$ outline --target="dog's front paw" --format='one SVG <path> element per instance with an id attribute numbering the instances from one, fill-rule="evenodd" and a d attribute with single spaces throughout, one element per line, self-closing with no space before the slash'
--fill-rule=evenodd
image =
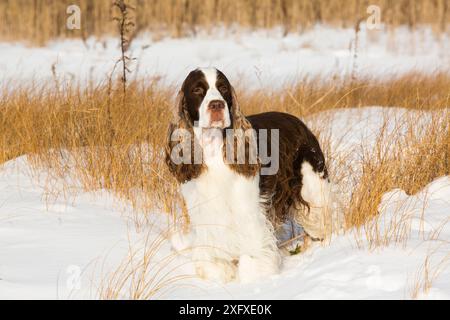
<path id="1" fill-rule="evenodd" d="M 278 273 L 279 270 L 278 261 L 268 261 L 256 258 L 249 255 L 242 255 L 239 260 L 238 276 L 241 283 L 249 283 L 262 278 Z"/>
<path id="2" fill-rule="evenodd" d="M 204 279 L 218 282 L 222 283 L 226 283 L 232 281 L 236 276 L 236 267 L 233 263 L 226 261 L 218 260 L 198 263 L 196 265 L 196 272 L 198 276 Z"/>

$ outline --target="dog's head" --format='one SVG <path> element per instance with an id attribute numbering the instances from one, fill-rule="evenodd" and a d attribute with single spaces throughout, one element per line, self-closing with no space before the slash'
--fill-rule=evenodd
<path id="1" fill-rule="evenodd" d="M 223 134 L 231 132 L 233 137 L 226 140 L 222 147 L 224 158 L 232 169 L 246 176 L 255 176 L 260 167 L 256 157 L 249 156 L 257 153 L 255 144 L 250 145 L 250 137 L 244 133 L 253 128 L 250 123 L 241 113 L 234 89 L 224 74 L 215 68 L 200 68 L 190 72 L 184 81 L 177 97 L 177 115 L 176 120 L 169 128 L 168 142 L 166 150 L 167 154 L 167 163 L 180 182 L 187 181 L 199 175 L 204 167 L 203 163 L 192 165 L 174 165 L 170 155 L 177 144 L 177 139 L 173 140 L 172 134 L 178 129 L 182 129 L 190 134 L 183 140 L 190 141 L 191 147 L 189 151 L 191 155 L 189 159 L 195 159 L 194 151 L 200 153 L 201 149 L 194 129 L 214 129 L 209 131 L 223 130 Z M 243 150 L 245 158 L 241 162 L 238 150 Z M 257 160 L 250 162 L 249 158 Z"/>
<path id="2" fill-rule="evenodd" d="M 179 111 L 192 126 L 197 126 L 203 128 L 219 128 L 224 129 L 233 126 L 233 122 L 239 115 L 239 107 L 235 95 L 234 90 L 229 81 L 223 73 L 215 68 L 200 68 L 190 72 L 184 81 L 179 96 Z"/>

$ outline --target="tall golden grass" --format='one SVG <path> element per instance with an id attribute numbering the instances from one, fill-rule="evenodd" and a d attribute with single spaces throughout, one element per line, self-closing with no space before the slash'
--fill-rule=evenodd
<path id="1" fill-rule="evenodd" d="M 177 219 L 183 212 L 184 205 L 177 184 L 164 165 L 163 152 L 168 124 L 173 116 L 173 98 L 177 89 L 138 81 L 92 85 L 85 87 L 61 86 L 55 77 L 55 86 L 48 84 L 39 87 L 5 88 L 0 99 L 0 164 L 25 154 L 34 169 L 44 169 L 51 177 L 64 178 L 63 192 L 71 193 L 75 182 L 88 192 L 106 188 L 116 194 L 118 199 L 131 204 L 139 215 L 135 220 L 137 225 L 147 222 L 150 213 L 158 209 Z M 266 90 L 249 91 L 238 87 L 239 102 L 247 115 L 266 111 L 283 111 L 305 118 L 321 111 L 368 106 L 393 106 L 418 111 L 388 131 L 389 119 L 385 119 L 373 149 L 350 150 L 346 153 L 336 154 L 323 122 L 313 127 L 325 152 L 332 179 L 338 186 L 354 180 L 343 207 L 347 229 L 356 227 L 370 249 L 395 243 L 405 244 L 410 233 L 408 212 L 402 212 L 387 225 L 379 217 L 380 202 L 385 193 L 399 187 L 412 195 L 437 177 L 450 174 L 450 75 L 445 71 L 431 74 L 410 73 L 393 79 L 349 78 L 306 78 L 294 84 L 287 84 L 282 92 Z M 147 30 L 169 32 L 177 36 L 195 34 L 197 27 L 210 28 L 219 24 L 237 24 L 247 27 L 270 27 L 282 25 L 286 32 L 307 28 L 318 22 L 354 27 L 354 22 L 364 16 L 368 4 L 380 4 L 384 21 L 390 26 L 406 24 L 413 28 L 422 23 L 432 24 L 439 31 L 447 31 L 449 0 L 396 1 L 328 0 L 309 1 L 269 0 L 254 1 L 246 0 L 175 0 L 171 2 L 162 0 L 144 1 L 129 1 L 135 8 L 136 32 Z M 55 37 L 101 35 L 115 32 L 117 27 L 111 19 L 113 8 L 110 0 L 78 1 L 84 14 L 82 31 L 67 31 L 65 27 L 67 1 L 36 0 L 32 1 L 0 1 L 0 29 L 3 39 L 28 40 L 41 44 Z M 175 282 L 188 276 L 173 276 L 165 270 L 174 260 L 174 255 L 167 256 L 155 269 L 154 258 L 165 237 L 159 237 L 147 247 L 131 252 L 124 262 L 100 287 L 100 296 L 107 299 L 119 298 L 124 294 L 131 298 L 143 299 L 155 297 L 165 290 L 170 290 Z M 444 265 L 431 266 L 427 256 L 411 291 L 412 298 L 428 291 Z M 360 173 L 356 175 L 351 161 L 353 152 L 358 152 Z M 62 191 L 49 184 L 47 193 L 59 195 Z"/>
<path id="2" fill-rule="evenodd" d="M 411 286 L 410 290 L 411 298 L 416 299 L 428 294 L 433 285 L 434 282 L 448 266 L 450 262 L 450 252 L 443 256 L 435 257 L 438 250 L 444 245 L 448 245 L 448 243 L 442 243 L 438 246 L 429 251 L 424 260 L 423 264 L 416 273 Z"/>
<path id="3" fill-rule="evenodd" d="M 167 32 L 173 36 L 182 36 L 195 34 L 198 28 L 206 29 L 221 25 L 229 26 L 236 25 L 252 28 L 269 28 L 281 25 L 285 32 L 298 31 L 308 28 L 317 23 L 324 23 L 338 26 L 353 27 L 355 22 L 367 16 L 366 10 L 369 5 L 379 5 L 382 11 L 382 22 L 391 27 L 405 25 L 414 28 L 422 24 L 430 24 L 439 32 L 446 32 L 450 18 L 450 0 L 378 0 L 372 1 L 364 0 L 207 0 L 131 0 L 127 2 L 138 9 L 135 12 L 136 32 L 147 30 Z M 2 0 L 0 4 L 0 39 L 5 40 L 27 40 L 40 44 L 57 37 L 87 37 L 91 35 L 99 36 L 116 32 L 116 26 L 111 17 L 115 14 L 111 0 L 80 0 L 75 2 L 68 0 Z M 66 7 L 76 3 L 81 9 L 81 30 L 66 30 Z"/>
<path id="4" fill-rule="evenodd" d="M 162 88 L 155 84 L 147 86 L 136 80 L 128 85 L 126 100 L 119 86 L 99 85 L 83 89 L 70 87 L 62 88 L 24 88 L 5 91 L 0 100 L 0 163 L 27 154 L 34 166 L 48 168 L 52 175 L 63 177 L 69 174 L 87 190 L 109 189 L 141 211 L 148 213 L 157 208 L 176 216 L 182 207 L 177 185 L 166 169 L 163 159 L 163 151 L 168 125 L 173 116 L 173 101 L 175 88 Z M 418 130 L 415 119 L 406 120 L 406 134 L 400 139 L 394 136 L 380 137 L 376 149 L 367 154 L 362 161 L 363 174 L 356 188 L 353 192 L 346 216 L 349 226 L 361 226 L 371 217 L 377 215 L 377 207 L 383 193 L 393 188 L 399 187 L 410 193 L 414 193 L 438 176 L 450 174 L 450 137 L 448 113 L 444 114 L 450 104 L 450 77 L 446 73 L 427 75 L 414 73 L 390 80 L 324 81 L 319 79 L 303 81 L 281 92 L 237 90 L 241 105 L 246 114 L 275 110 L 292 113 L 302 118 L 320 111 L 339 108 L 356 108 L 369 105 L 395 106 L 418 110 L 440 110 L 432 119 L 431 123 Z M 328 156 L 331 169 L 344 165 L 347 160 L 335 158 L 325 135 L 321 134 L 321 128 L 317 127 L 314 132 L 319 136 Z M 337 183 L 344 178 L 335 176 Z"/>
<path id="5" fill-rule="evenodd" d="M 173 116 L 173 99 L 177 89 L 135 81 L 128 83 L 125 100 L 121 83 L 89 86 L 85 88 L 71 87 L 54 87 L 50 84 L 42 86 L 5 89 L 0 98 L 0 164 L 25 154 L 33 169 L 45 170 L 51 178 L 63 178 L 63 190 L 54 190 L 52 183 L 47 186 L 49 194 L 72 193 L 74 183 L 86 191 L 106 189 L 114 193 L 121 204 L 130 204 L 136 209 L 136 226 L 148 223 L 154 210 L 160 210 L 178 220 L 182 214 L 183 203 L 177 184 L 166 168 L 163 159 L 163 151 L 168 125 Z M 285 111 L 306 119 L 321 111 L 377 105 L 402 107 L 415 112 L 413 116 L 405 117 L 398 128 L 379 135 L 372 150 L 353 150 L 337 155 L 326 132 L 327 122 L 313 126 L 313 130 L 318 136 L 327 158 L 332 180 L 340 186 L 350 179 L 356 180 L 343 207 L 346 219 L 346 229 L 356 227 L 372 249 L 394 243 L 404 244 L 409 236 L 409 221 L 406 216 L 394 220 L 386 227 L 378 216 L 382 195 L 395 188 L 400 188 L 412 195 L 437 177 L 450 174 L 450 76 L 446 73 L 424 74 L 412 73 L 391 80 L 306 79 L 281 91 L 272 92 L 265 90 L 249 91 L 242 87 L 237 90 L 240 103 L 246 115 L 271 110 Z M 141 253 L 130 252 L 133 263 L 128 260 L 102 283 L 101 296 L 105 298 L 119 298 L 123 295 L 138 298 L 150 298 L 159 295 L 161 289 L 170 290 L 178 279 L 186 279 L 186 275 L 172 276 L 168 274 L 161 279 L 152 276 L 151 259 L 156 252 L 143 248 Z M 432 281 L 420 274 L 412 294 L 416 297 L 421 290 L 427 291 Z M 354 164 L 348 162 L 353 151 L 361 155 L 357 164 L 361 169 L 361 175 L 353 174 Z M 141 254 L 147 258 L 135 260 Z M 164 264 L 157 270 L 164 270 Z"/>
<path id="6" fill-rule="evenodd" d="M 193 263 L 191 262 L 179 262 L 179 253 L 173 252 L 161 257 L 162 246 L 166 243 L 169 233 L 167 231 L 154 235 L 149 232 L 140 246 L 130 247 L 129 253 L 123 260 L 118 267 L 104 277 L 98 285 L 98 298 L 110 300 L 123 299 L 143 300 L 158 299 L 164 298 L 168 294 L 183 286 L 200 289 L 186 281 L 195 278 L 195 275 L 183 274 L 183 268 Z"/>
<path id="7" fill-rule="evenodd" d="M 450 109 L 443 109 L 430 112 L 418 112 L 405 115 L 400 119 L 393 120 L 388 118 L 383 119 L 381 129 L 373 149 L 368 149 L 364 146 L 358 146 L 359 150 L 349 150 L 349 152 L 358 152 L 360 158 L 357 165 L 361 168 L 362 175 L 354 175 L 352 179 L 357 179 L 355 188 L 350 191 L 351 196 L 345 208 L 346 227 L 359 227 L 363 238 L 356 239 L 368 244 L 369 249 L 396 244 L 405 246 L 410 237 L 411 229 L 411 211 L 400 201 L 389 220 L 379 216 L 382 197 L 388 192 L 398 188 L 403 190 L 409 195 L 414 195 L 435 179 L 450 174 Z M 343 154 L 337 163 L 342 164 L 349 154 Z M 431 240 L 423 233 L 424 240 Z M 388 129 L 389 124 L 394 124 L 393 128 Z M 422 212 L 421 219 L 425 218 Z M 348 172 L 344 174 L 353 174 Z"/>

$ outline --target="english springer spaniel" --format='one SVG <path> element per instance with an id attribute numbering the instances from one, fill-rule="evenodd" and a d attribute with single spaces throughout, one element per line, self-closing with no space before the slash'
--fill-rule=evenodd
<path id="1" fill-rule="evenodd" d="M 285 222 L 291 219 L 301 225 L 306 233 L 313 239 L 323 239 L 330 234 L 333 224 L 331 220 L 332 198 L 324 156 L 316 138 L 299 118 L 285 113 L 269 112 L 246 117 L 241 113 L 234 89 L 224 74 L 215 68 L 195 69 L 187 76 L 177 97 L 177 121 L 170 126 L 166 152 L 166 161 L 170 171 L 181 185 L 181 190 L 190 219 L 191 233 L 183 236 L 179 234 L 173 237 L 172 244 L 176 250 L 184 249 L 188 239 L 198 275 L 204 278 L 227 282 L 236 278 L 242 282 L 248 282 L 258 278 L 277 273 L 281 262 L 281 253 L 277 246 L 276 230 Z"/>

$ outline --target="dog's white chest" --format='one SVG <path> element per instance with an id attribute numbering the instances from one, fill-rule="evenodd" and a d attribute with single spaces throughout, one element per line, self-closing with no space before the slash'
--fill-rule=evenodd
<path id="1" fill-rule="evenodd" d="M 246 242 L 253 237 L 259 238 L 266 226 L 265 217 L 261 208 L 259 190 L 259 175 L 249 178 L 238 174 L 224 163 L 221 148 L 221 140 L 216 140 L 203 145 L 204 161 L 208 169 L 201 176 L 182 185 L 181 190 L 187 206 L 191 221 L 191 226 L 195 234 L 196 245 L 214 246 L 219 251 L 223 251 L 235 255 L 239 255 L 246 250 Z"/>
<path id="2" fill-rule="evenodd" d="M 249 211 L 250 208 L 254 210 L 259 207 L 259 177 L 248 178 L 239 175 L 222 162 L 208 166 L 208 170 L 199 177 L 182 185 L 182 191 L 192 222 L 205 223 L 229 227 L 233 224 L 241 221 L 245 216 L 255 214 L 255 212 Z"/>

